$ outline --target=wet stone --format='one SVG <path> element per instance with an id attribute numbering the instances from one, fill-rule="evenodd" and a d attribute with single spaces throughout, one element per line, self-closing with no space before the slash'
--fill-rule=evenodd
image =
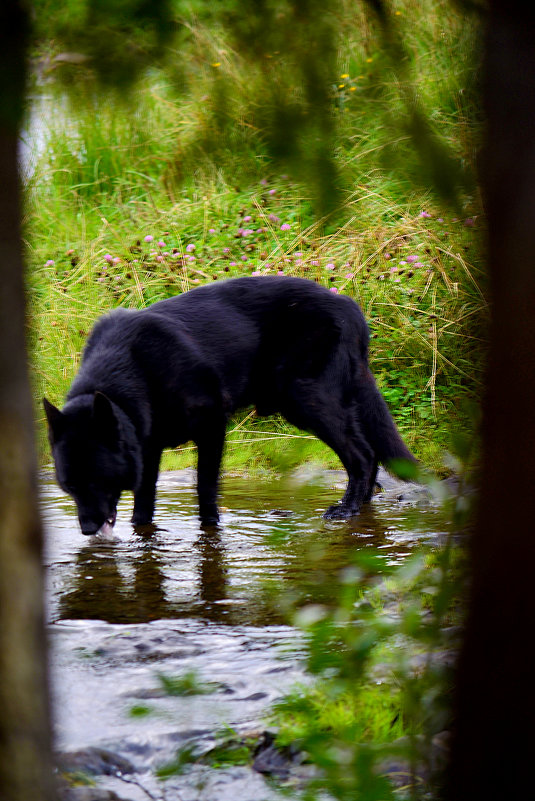
<path id="1" fill-rule="evenodd" d="M 117 754 L 103 748 L 91 747 L 75 751 L 56 754 L 56 764 L 59 770 L 64 773 L 82 773 L 94 775 L 106 775 L 129 774 L 133 773 L 135 769 L 130 761 Z"/>

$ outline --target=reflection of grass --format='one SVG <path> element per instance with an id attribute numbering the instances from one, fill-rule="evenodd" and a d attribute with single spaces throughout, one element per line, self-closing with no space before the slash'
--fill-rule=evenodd
<path id="1" fill-rule="evenodd" d="M 36 402 L 44 394 L 60 404 L 77 369 L 83 344 L 96 317 L 117 305 L 137 308 L 204 283 L 254 272 L 301 275 L 359 300 L 372 327 L 371 362 L 380 386 L 410 447 L 426 463 L 438 467 L 449 429 L 469 423 L 468 413 L 459 400 L 477 395 L 481 373 L 481 344 L 486 307 L 481 288 L 477 200 L 465 194 L 459 213 L 446 209 L 426 185 L 417 185 L 419 159 L 405 132 L 395 127 L 405 116 L 400 88 L 380 50 L 380 43 L 369 25 L 355 23 L 354 4 L 341 4 L 338 30 L 344 44 L 339 66 L 340 80 L 333 87 L 334 150 L 345 193 L 337 223 L 315 220 L 308 188 L 286 176 L 268 160 L 263 127 L 271 117 L 262 83 L 264 67 L 246 69 L 243 55 L 217 31 L 196 20 L 188 29 L 191 59 L 181 57 L 189 94 L 180 97 L 173 87 L 172 74 L 153 71 L 123 105 L 95 95 L 88 80 L 80 80 L 75 103 L 60 101 L 46 122 L 47 143 L 25 196 L 31 351 Z M 473 35 L 467 22 L 451 8 L 432 4 L 423 15 L 408 0 L 397 5 L 418 95 L 433 111 L 433 124 L 466 164 L 472 164 L 476 131 L 468 107 Z M 245 412 L 232 422 L 226 456 L 227 469 L 267 467 L 276 471 L 314 457 L 338 466 L 330 452 L 280 420 L 259 421 Z M 208 95 L 221 75 L 231 88 L 221 129 L 215 137 Z M 163 464 L 191 464 L 195 457 L 188 448 Z M 48 454 L 43 415 L 39 410 L 40 454 Z"/>

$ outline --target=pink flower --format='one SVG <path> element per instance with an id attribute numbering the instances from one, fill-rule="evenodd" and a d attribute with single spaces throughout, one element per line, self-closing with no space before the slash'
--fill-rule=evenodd
<path id="1" fill-rule="evenodd" d="M 261 272 L 257 270 L 256 270 L 251 273 L 252 276 L 260 276 L 261 274 Z"/>
<path id="2" fill-rule="evenodd" d="M 233 261 L 229 263 L 229 266 L 236 266 L 237 263 Z"/>
<path id="3" fill-rule="evenodd" d="M 145 242 L 148 243 L 152 242 L 154 238 L 152 235 L 146 235 L 144 239 Z"/>
<path id="4" fill-rule="evenodd" d="M 160 254 L 159 254 L 155 256 L 157 262 L 162 262 L 164 261 L 164 257 Z"/>
<path id="5" fill-rule="evenodd" d="M 283 271 L 281 270 L 280 269 L 277 273 L 278 276 L 283 276 L 285 275 Z"/>
<path id="6" fill-rule="evenodd" d="M 159 240 L 161 241 L 158 241 L 158 247 L 162 248 L 165 247 L 165 242 L 163 240 Z"/>
<path id="7" fill-rule="evenodd" d="M 44 266 L 47 267 L 53 266 L 55 265 L 55 261 L 53 260 L 48 260 L 45 264 Z"/>
<path id="8" fill-rule="evenodd" d="M 292 228 L 291 227 L 288 223 L 284 223 L 280 226 L 280 230 L 283 231 L 288 231 Z"/>
<path id="9" fill-rule="evenodd" d="M 195 251 L 196 247 L 195 244 L 191 243 L 186 246 L 186 251 L 190 253 L 194 251 Z"/>
<path id="10" fill-rule="evenodd" d="M 331 271 L 335 269 L 335 264 L 333 263 L 329 263 L 325 265 L 325 269 Z"/>
<path id="11" fill-rule="evenodd" d="M 398 267 L 394 265 L 394 266 L 391 267 L 390 270 L 391 273 L 394 273 L 398 271 Z"/>
<path id="12" fill-rule="evenodd" d="M 105 261 L 109 263 L 111 263 L 113 262 L 113 258 L 111 254 L 106 254 L 104 257 Z"/>
<path id="13" fill-rule="evenodd" d="M 215 234 L 216 233 L 216 229 L 214 228 L 210 228 L 208 232 L 211 234 Z"/>
<path id="14" fill-rule="evenodd" d="M 241 259 L 244 263 L 245 262 L 248 260 L 247 257 L 248 256 L 242 255 Z"/>
<path id="15" fill-rule="evenodd" d="M 267 186 L 268 183 L 267 179 L 264 178 L 260 180 L 260 184 L 263 186 Z"/>
<path id="16" fill-rule="evenodd" d="M 276 193 L 276 189 L 270 189 L 268 192 L 269 195 L 274 195 Z"/>
<path id="17" fill-rule="evenodd" d="M 337 292 L 338 294 L 338 290 L 337 287 L 330 287 L 330 291 L 336 294 Z"/>
<path id="18" fill-rule="evenodd" d="M 387 260 L 391 259 L 392 257 L 390 253 L 388 252 L 384 254 L 384 258 Z"/>
<path id="19" fill-rule="evenodd" d="M 406 263 L 413 263 L 419 260 L 417 255 L 411 255 L 406 257 Z"/>
<path id="20" fill-rule="evenodd" d="M 420 211 L 419 217 L 426 218 L 431 218 L 431 214 L 426 211 L 422 211 L 421 213 Z"/>
<path id="21" fill-rule="evenodd" d="M 320 265 L 320 262 L 317 260 L 313 260 L 310 262 L 311 266 L 316 266 L 316 267 Z"/>
<path id="22" fill-rule="evenodd" d="M 354 274 L 350 272 L 346 274 L 345 278 L 349 280 L 354 278 Z"/>
<path id="23" fill-rule="evenodd" d="M 115 264 L 121 263 L 119 262 L 121 261 L 120 257 L 115 257 L 112 259 L 112 263 Z"/>
<path id="24" fill-rule="evenodd" d="M 243 217 L 243 222 L 250 222 L 252 220 L 252 216 L 251 215 L 247 215 Z"/>
<path id="25" fill-rule="evenodd" d="M 230 252 L 230 248 L 229 247 L 225 247 L 222 252 L 224 253 L 228 253 Z"/>

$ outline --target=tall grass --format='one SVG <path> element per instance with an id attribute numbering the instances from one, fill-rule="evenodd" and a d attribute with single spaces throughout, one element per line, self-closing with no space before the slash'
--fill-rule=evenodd
<path id="1" fill-rule="evenodd" d="M 401 71 L 392 62 L 375 27 L 350 0 L 339 5 L 337 81 L 328 87 L 332 103 L 332 147 L 341 194 L 337 215 L 323 220 L 315 215 L 315 188 L 295 161 L 277 165 L 269 148 L 269 132 L 278 108 L 265 86 L 265 65 L 254 66 L 219 25 L 189 13 L 180 54 L 168 53 L 166 69 L 152 70 L 126 98 L 97 94 L 87 68 L 76 66 L 77 98 L 64 93 L 61 82 L 50 80 L 43 89 L 50 97 L 48 114 L 40 122 L 46 145 L 36 156 L 34 172 L 27 182 L 25 219 L 30 310 L 29 334 L 42 459 L 47 459 L 43 416 L 38 403 L 43 394 L 60 404 L 79 365 L 83 343 L 96 317 L 117 305 L 140 307 L 203 283 L 252 272 L 298 274 L 355 297 L 364 309 L 372 330 L 371 365 L 408 443 L 428 464 L 439 468 L 450 430 L 470 423 L 462 401 L 477 396 L 481 380 L 486 307 L 480 255 L 482 225 L 475 185 L 470 186 L 478 138 L 477 110 L 473 101 L 474 27 L 449 4 L 437 0 L 396 2 L 392 10 L 407 56 Z M 248 410 L 231 425 L 226 468 L 280 467 L 308 458 L 334 459 L 327 450 L 278 419 L 260 422 Z M 411 139 L 406 87 L 430 118 L 437 134 L 455 156 L 466 179 L 457 209 L 447 208 L 430 183 L 428 168 Z M 189 464 L 194 452 L 186 447 L 172 464 Z M 265 53 L 269 63 L 284 59 L 285 53 Z M 301 148 L 315 147 L 310 132 L 303 140 Z"/>

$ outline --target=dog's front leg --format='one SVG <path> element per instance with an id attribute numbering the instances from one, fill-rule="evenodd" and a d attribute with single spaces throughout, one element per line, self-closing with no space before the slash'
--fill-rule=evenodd
<path id="1" fill-rule="evenodd" d="M 131 521 L 135 526 L 147 525 L 152 522 L 155 506 L 156 486 L 162 449 L 153 447 L 144 451 L 143 456 L 143 470 L 141 483 L 138 489 L 134 493 L 134 508 Z"/>
<path id="2" fill-rule="evenodd" d="M 202 525 L 207 526 L 215 525 L 220 520 L 217 505 L 217 497 L 220 466 L 223 450 L 226 426 L 226 421 L 220 419 L 209 421 L 195 439 L 198 449 L 198 467 L 197 486 L 199 506 L 199 514 Z"/>

